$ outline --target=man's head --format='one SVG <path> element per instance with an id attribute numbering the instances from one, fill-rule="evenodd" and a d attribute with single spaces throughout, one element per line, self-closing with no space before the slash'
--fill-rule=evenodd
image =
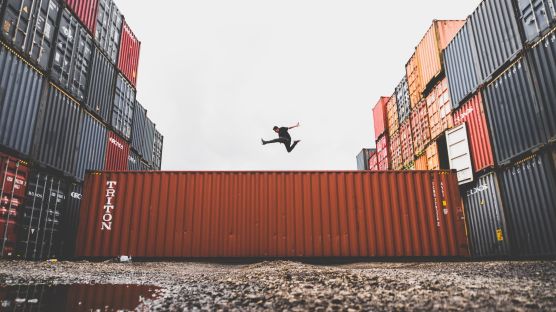
<path id="1" fill-rule="evenodd" d="M 274 131 L 278 133 L 279 131 L 279 127 L 278 126 L 274 126 L 273 129 Z"/>

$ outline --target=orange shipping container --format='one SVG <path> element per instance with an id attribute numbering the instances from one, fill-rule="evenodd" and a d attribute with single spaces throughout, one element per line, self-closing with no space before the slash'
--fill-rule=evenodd
<path id="1" fill-rule="evenodd" d="M 426 149 L 426 153 L 428 170 L 439 170 L 440 168 L 440 161 L 438 149 L 438 145 L 436 142 L 432 142 Z"/>
<path id="2" fill-rule="evenodd" d="M 407 78 L 410 97 L 411 108 L 413 108 L 421 101 L 422 95 L 422 91 L 423 89 L 420 71 L 419 64 L 417 56 L 415 52 L 412 56 L 409 61 L 406 65 L 406 74 Z"/>
<path id="3" fill-rule="evenodd" d="M 428 161 L 426 153 L 425 153 L 416 159 L 415 164 L 415 170 L 428 170 Z"/>
<path id="4" fill-rule="evenodd" d="M 91 173 L 86 176 L 75 256 L 107 258 L 122 255 L 129 255 L 139 258 L 277 257 L 419 257 L 426 256 L 469 257 L 462 203 L 455 171 L 372 172 L 352 171 L 348 172 L 111 172 Z"/>
<path id="5" fill-rule="evenodd" d="M 429 143 L 431 138 L 430 132 L 429 119 L 427 105 L 426 101 L 422 100 L 412 113 L 411 119 L 414 151 L 417 156 L 421 154 Z"/>
<path id="6" fill-rule="evenodd" d="M 393 95 L 392 95 L 387 103 L 387 116 L 388 128 L 387 130 L 389 135 L 391 135 L 396 132 L 399 128 L 398 111 L 396 96 L 396 94 L 395 94 Z"/>
<path id="7" fill-rule="evenodd" d="M 390 98 L 386 97 L 381 97 L 376 105 L 372 108 L 373 114 L 373 121 L 375 136 L 375 141 L 386 132 L 387 122 L 387 104 Z"/>
<path id="8" fill-rule="evenodd" d="M 466 22 L 462 20 L 435 20 L 418 45 L 416 49 L 416 54 L 419 66 L 422 85 L 420 91 L 423 92 L 431 81 L 441 73 L 443 69 L 441 53 L 447 46 L 464 24 Z"/>
<path id="9" fill-rule="evenodd" d="M 448 88 L 448 81 L 445 77 L 443 80 L 436 84 L 427 98 L 426 98 L 428 110 L 431 136 L 431 139 L 435 139 L 443 133 L 444 131 L 453 127 L 452 107 L 450 95 Z"/>
<path id="10" fill-rule="evenodd" d="M 414 160 L 414 154 L 412 134 L 411 125 L 410 119 L 407 119 L 400 127 L 400 140 L 402 151 L 403 167 L 409 167 Z"/>
<path id="11" fill-rule="evenodd" d="M 390 165 L 389 148 L 388 136 L 384 135 L 376 141 L 376 145 L 378 161 L 378 170 L 381 171 L 385 171 L 390 169 Z"/>
<path id="12" fill-rule="evenodd" d="M 390 147 L 391 167 L 390 165 L 391 170 L 402 170 L 403 168 L 403 160 L 401 142 L 400 132 L 396 132 L 395 134 L 390 137 Z"/>

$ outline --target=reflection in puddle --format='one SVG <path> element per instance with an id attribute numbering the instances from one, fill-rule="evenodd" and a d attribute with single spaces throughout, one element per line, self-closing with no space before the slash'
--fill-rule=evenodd
<path id="1" fill-rule="evenodd" d="M 154 286 L 136 285 L 99 285 L 75 284 L 73 285 L 24 285 L 18 286 L 0 287 L 0 311 L 110 311 L 133 310 L 142 302 L 147 299 L 155 299 L 158 295 L 159 288 Z"/>

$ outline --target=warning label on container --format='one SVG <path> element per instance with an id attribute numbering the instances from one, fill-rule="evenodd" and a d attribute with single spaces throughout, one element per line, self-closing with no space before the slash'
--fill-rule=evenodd
<path id="1" fill-rule="evenodd" d="M 503 241 L 504 240 L 503 235 L 502 229 L 497 229 L 496 232 L 497 236 L 497 240 L 499 241 Z"/>

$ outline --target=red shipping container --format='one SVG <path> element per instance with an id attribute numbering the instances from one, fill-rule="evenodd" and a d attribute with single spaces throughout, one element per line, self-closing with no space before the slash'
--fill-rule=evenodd
<path id="1" fill-rule="evenodd" d="M 392 95 L 387 103 L 387 130 L 389 135 L 391 135 L 396 132 L 399 128 L 399 124 L 398 109 L 397 105 L 396 94 Z"/>
<path id="2" fill-rule="evenodd" d="M 431 137 L 430 132 L 429 119 L 427 105 L 426 101 L 422 100 L 418 106 L 416 107 L 411 116 L 411 122 L 413 138 L 413 144 L 415 155 L 418 156 L 424 152 L 425 148 L 430 142 Z"/>
<path id="3" fill-rule="evenodd" d="M 447 78 L 445 78 L 437 84 L 426 99 L 428 108 L 429 120 L 430 125 L 431 139 L 435 139 L 443 133 L 444 131 L 453 127 L 452 107 Z"/>
<path id="4" fill-rule="evenodd" d="M 381 97 L 378 102 L 373 109 L 374 130 L 375 136 L 375 141 L 382 135 L 386 132 L 387 118 L 387 111 L 386 106 L 390 98 L 388 97 Z"/>
<path id="5" fill-rule="evenodd" d="M 369 164 L 369 170 L 372 171 L 378 171 L 378 156 L 377 152 L 372 152 L 370 153 Z"/>
<path id="6" fill-rule="evenodd" d="M 400 132 L 396 133 L 390 137 L 390 147 L 391 167 L 390 165 L 391 170 L 402 170 L 403 168 L 403 160 L 401 143 Z"/>
<path id="7" fill-rule="evenodd" d="M 454 171 L 418 172 L 385 172 L 352 171 L 348 172 L 100 172 L 86 175 L 75 256 L 104 258 L 126 255 L 139 258 L 288 257 L 465 257 L 469 255 L 462 204 L 456 175 Z"/>
<path id="8" fill-rule="evenodd" d="M 381 171 L 386 171 L 390 169 L 390 162 L 389 151 L 388 136 L 384 135 L 376 141 L 377 154 L 378 160 L 378 170 Z"/>
<path id="9" fill-rule="evenodd" d="M 487 122 L 485 112 L 483 105 L 481 93 L 478 93 L 455 112 L 453 116 L 454 120 L 454 125 L 457 126 L 467 122 L 467 129 L 470 143 L 471 155 L 475 171 L 475 173 L 494 166 L 494 160 Z"/>
<path id="10" fill-rule="evenodd" d="M 406 119 L 400 126 L 400 141 L 402 152 L 403 167 L 409 167 L 414 160 L 414 154 L 412 134 L 411 124 L 410 119 Z"/>
<path id="11" fill-rule="evenodd" d="M 140 50 L 141 43 L 135 36 L 124 19 L 123 23 L 121 39 L 119 59 L 118 64 L 118 68 L 131 83 L 135 88 L 137 85 L 137 80 Z"/>
<path id="12" fill-rule="evenodd" d="M 106 152 L 105 170 L 128 170 L 128 160 L 129 152 L 130 148 L 128 142 L 111 131 L 110 130 L 108 137 Z"/>
<path id="13" fill-rule="evenodd" d="M 76 15 L 80 20 L 93 35 L 95 33 L 96 23 L 98 4 L 98 0 L 65 0 L 68 6 Z"/>

